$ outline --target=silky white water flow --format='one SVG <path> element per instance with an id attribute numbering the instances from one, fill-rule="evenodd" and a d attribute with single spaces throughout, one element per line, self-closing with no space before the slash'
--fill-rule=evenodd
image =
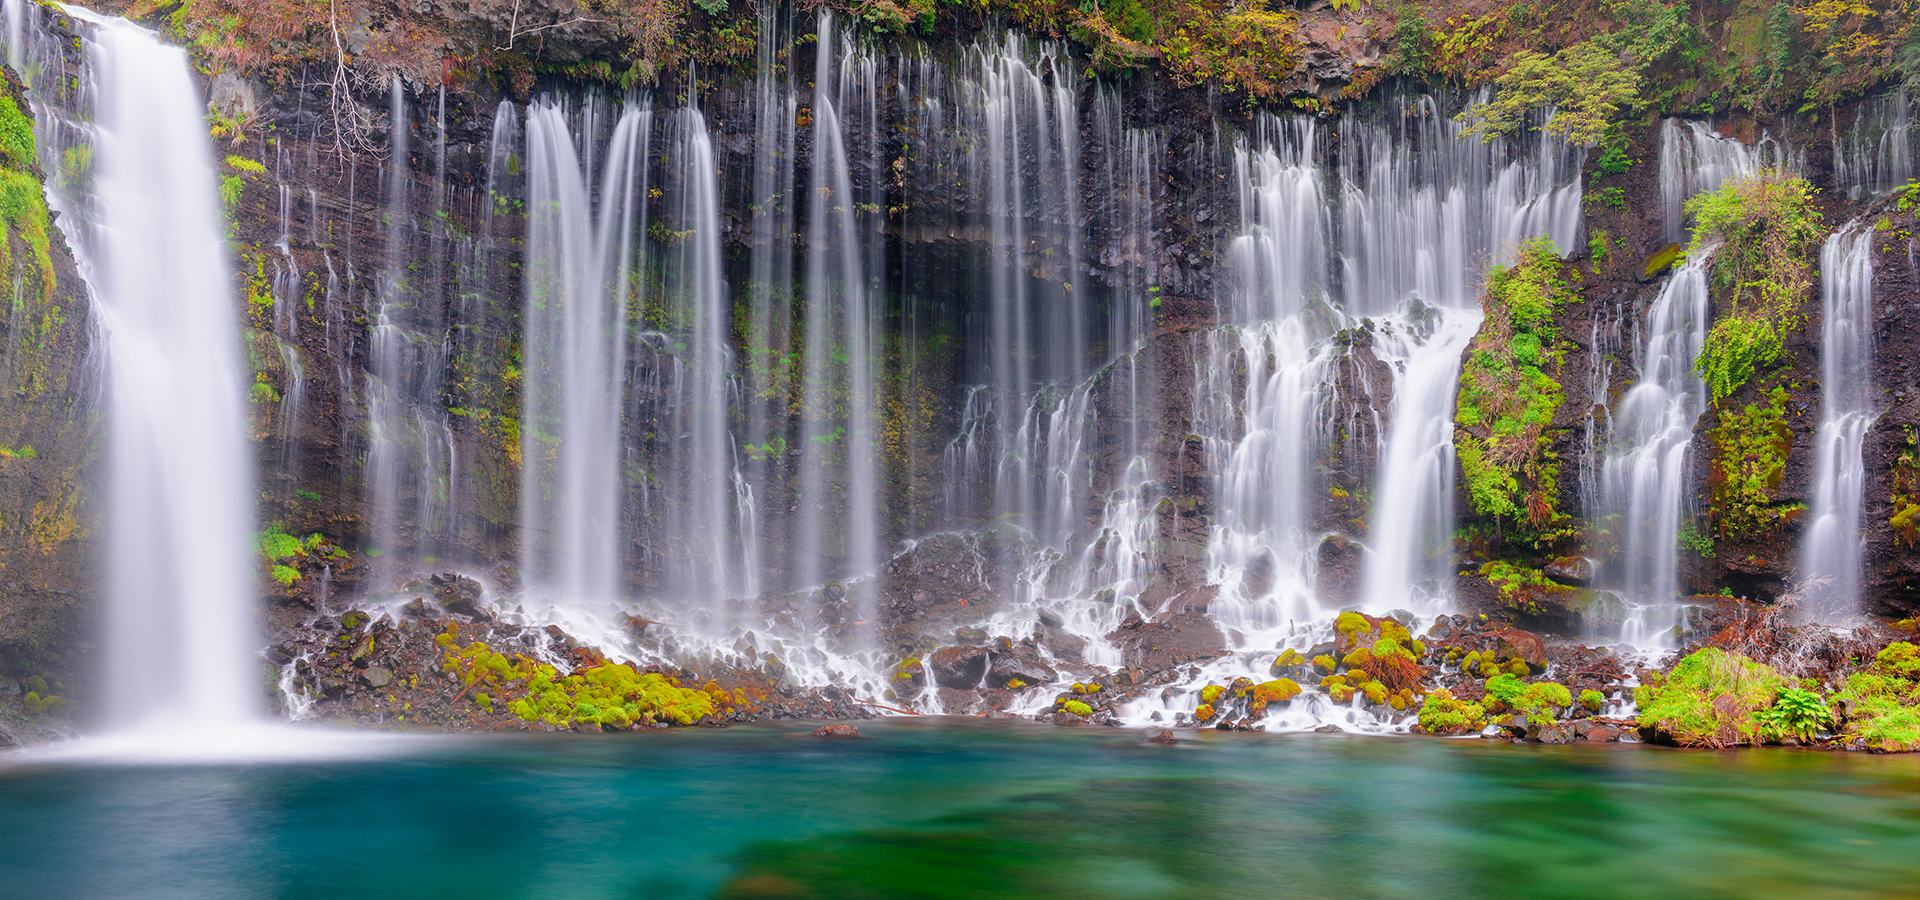
<path id="1" fill-rule="evenodd" d="M 1914 157 L 1920 146 L 1920 129 L 1915 128 L 1914 96 L 1907 86 L 1901 85 L 1861 104 L 1850 128 L 1833 134 L 1833 183 L 1856 199 L 1863 193 L 1883 194 L 1903 186 L 1914 178 Z"/>
<path id="2" fill-rule="evenodd" d="M 254 634 L 248 523 L 252 467 L 243 427 L 243 377 L 211 154 L 200 101 L 185 53 L 131 23 L 65 7 L 79 21 L 85 57 L 78 99 L 92 108 L 55 111 L 53 97 L 42 98 L 42 117 L 69 116 L 66 128 L 42 127 L 90 144 L 94 168 L 89 191 L 52 197 L 94 296 L 105 356 L 109 472 L 107 569 L 106 723 L 115 730 L 175 734 L 201 733 L 243 725 L 254 713 Z M 56 165 L 65 146 L 43 145 L 43 164 Z M 11 54 L 25 53 L 24 23 L 13 35 Z M 38 12 L 9 9 L 10 20 Z"/>
<path id="3" fill-rule="evenodd" d="M 1802 542 L 1799 576 L 1804 590 L 1805 613 L 1819 620 L 1838 621 L 1858 613 L 1862 560 L 1861 515 L 1866 484 L 1863 441 L 1877 414 L 1873 374 L 1873 225 L 1855 222 L 1834 233 L 1824 242 L 1821 253 L 1822 326 L 1821 331 L 1821 421 L 1815 443 L 1815 473 L 1808 527 Z"/>
<path id="4" fill-rule="evenodd" d="M 842 111 L 864 114 L 873 107 L 873 61 L 850 42 L 836 45 L 832 15 L 821 14 L 813 103 L 814 140 L 813 183 L 810 190 L 805 288 L 806 346 L 799 527 L 794 540 L 799 584 L 810 585 L 874 572 L 879 558 L 874 366 L 878 298 L 874 294 L 851 169 L 858 158 L 849 153 L 849 137 Z M 839 78 L 835 77 L 835 46 L 841 48 Z"/>
<path id="5" fill-rule="evenodd" d="M 1710 122 L 1686 121 L 1668 118 L 1662 122 L 1658 177 L 1664 232 L 1667 241 L 1685 243 L 1687 236 L 1684 202 L 1697 194 L 1717 189 L 1727 181 L 1768 168 L 1797 172 L 1804 167 L 1803 152 L 1772 138 L 1764 132 L 1756 143 L 1750 144 L 1716 134 Z"/>
<path id="6" fill-rule="evenodd" d="M 644 262 L 636 239 L 647 197 L 645 153 L 652 129 L 652 109 L 645 103 L 624 104 L 597 179 L 585 169 L 573 139 L 574 127 L 559 104 L 547 97 L 529 106 L 526 127 L 526 170 L 528 203 L 525 326 L 525 384 L 521 510 L 523 572 L 532 587 L 558 592 L 565 602 L 605 604 L 617 598 L 622 540 L 620 508 L 625 374 L 628 356 L 630 273 Z"/>
<path id="7" fill-rule="evenodd" d="M 1664 646 L 1679 617 L 1677 568 L 1688 452 L 1695 422 L 1705 407 L 1706 386 L 1694 368 L 1710 319 L 1707 273 L 1713 247 L 1688 258 L 1669 278 L 1649 310 L 1635 363 L 1641 380 L 1626 394 L 1612 418 L 1612 434 L 1602 468 L 1602 506 L 1606 543 L 1619 549 L 1618 574 L 1601 582 L 1625 603 L 1619 639 L 1637 647 Z"/>

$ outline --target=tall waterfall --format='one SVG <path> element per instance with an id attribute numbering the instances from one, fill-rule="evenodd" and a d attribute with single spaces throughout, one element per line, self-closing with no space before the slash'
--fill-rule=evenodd
<path id="1" fill-rule="evenodd" d="M 800 519 L 794 539 L 799 584 L 818 584 L 828 578 L 870 574 L 877 567 L 879 510 L 874 397 L 879 309 L 877 262 L 868 247 L 866 221 L 879 215 L 872 197 L 855 194 L 853 168 L 877 163 L 875 124 L 875 63 L 872 56 L 837 42 L 831 14 L 821 15 L 813 100 L 814 179 L 809 192 L 805 297 L 805 356 Z M 871 173 L 864 181 L 869 191 L 877 188 Z M 828 558 L 838 561 L 829 572 Z"/>
<path id="2" fill-rule="evenodd" d="M 1676 620 L 1678 541 L 1683 512 L 1687 457 L 1694 424 L 1705 407 L 1706 387 L 1694 367 L 1710 321 L 1707 273 L 1711 250 L 1694 255 L 1669 278 L 1648 312 L 1635 361 L 1640 380 L 1622 400 L 1612 419 L 1611 437 L 1601 472 L 1602 509 L 1624 563 L 1617 578 L 1606 584 L 1630 604 L 1622 639 L 1637 646 L 1657 643 Z"/>
<path id="3" fill-rule="evenodd" d="M 1864 439 L 1877 414 L 1873 381 L 1873 274 L 1872 253 L 1875 227 L 1855 222 L 1827 238 L 1821 250 L 1822 292 L 1821 367 L 1822 420 L 1816 438 L 1816 462 L 1809 527 L 1803 540 L 1799 576 L 1807 585 L 1807 612 L 1815 617 L 1843 617 L 1857 612 L 1862 564 L 1861 510 L 1865 486 Z"/>
<path id="4" fill-rule="evenodd" d="M 636 233 L 643 225 L 648 189 L 645 161 L 653 114 L 647 103 L 624 104 L 598 178 L 586 170 L 573 140 L 575 126 L 558 103 L 547 97 L 528 108 L 526 129 L 528 217 L 524 356 L 526 376 L 522 484 L 522 567 L 531 584 L 558 591 L 569 601 L 609 601 L 617 595 L 620 564 L 624 391 L 630 330 L 627 308 L 636 289 L 631 276 L 642 260 Z M 606 112 L 596 100 L 577 112 L 588 119 Z"/>
<path id="5" fill-rule="evenodd" d="M 118 727 L 198 731 L 245 721 L 254 706 L 254 614 L 248 545 L 252 475 L 243 422 L 243 375 L 204 109 L 184 52 L 133 24 L 65 7 L 66 13 L 83 22 L 84 61 L 75 82 L 43 56 L 26 69 L 37 70 L 42 164 L 54 172 L 69 146 L 91 146 L 94 178 L 79 193 L 51 198 L 95 296 L 106 357 L 110 473 L 107 540 L 108 608 L 106 701 L 109 722 Z M 35 36 L 15 31 L 12 52 L 27 55 Z M 9 4 L 9 16 L 49 14 Z"/>

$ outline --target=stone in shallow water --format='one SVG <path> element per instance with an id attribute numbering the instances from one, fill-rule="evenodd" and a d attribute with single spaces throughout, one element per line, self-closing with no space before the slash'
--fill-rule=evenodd
<path id="1" fill-rule="evenodd" d="M 1169 729 L 1163 729 L 1157 734 L 1148 739 L 1149 742 L 1158 744 L 1167 745 L 1176 744 L 1178 740 L 1173 731 Z"/>
<path id="2" fill-rule="evenodd" d="M 812 732 L 812 736 L 829 737 L 856 737 L 860 735 L 856 726 L 849 724 L 830 724 L 816 729 Z"/>

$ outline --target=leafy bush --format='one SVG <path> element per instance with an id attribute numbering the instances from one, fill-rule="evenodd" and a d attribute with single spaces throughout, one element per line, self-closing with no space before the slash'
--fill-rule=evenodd
<path id="1" fill-rule="evenodd" d="M 1687 254 L 1713 253 L 1713 284 L 1724 313 L 1711 329 L 1696 361 L 1696 370 L 1706 380 L 1714 403 L 1719 403 L 1760 372 L 1778 363 L 1784 355 L 1782 335 L 1794 328 L 1801 304 L 1814 283 L 1813 270 L 1806 257 L 1822 238 L 1823 221 L 1813 202 L 1813 188 L 1803 179 L 1772 170 L 1732 180 L 1716 190 L 1688 199 L 1685 209 L 1695 222 Z"/>
<path id="2" fill-rule="evenodd" d="M 1772 707 L 1754 714 L 1761 734 L 1777 742 L 1791 736 L 1803 743 L 1812 743 L 1818 731 L 1833 726 L 1833 716 L 1818 693 L 1800 688 L 1784 688 Z"/>
<path id="3" fill-rule="evenodd" d="M 1638 724 L 1667 736 L 1683 746 L 1724 747 L 1753 742 L 1761 735 L 1754 713 L 1771 707 L 1785 680 L 1776 670 L 1746 657 L 1708 647 L 1685 658 L 1665 677 L 1655 674 L 1633 692 L 1639 709 Z"/>
<path id="4" fill-rule="evenodd" d="M 1489 140 L 1518 131 L 1530 113 L 1543 106 L 1556 107 L 1556 112 L 1542 128 L 1580 146 L 1593 146 L 1624 108 L 1638 97 L 1640 66 L 1622 59 L 1621 54 L 1593 40 L 1561 49 L 1551 56 L 1523 49 L 1509 58 L 1507 70 L 1495 80 L 1495 99 L 1472 106 L 1459 117 L 1468 124 L 1467 131 Z"/>

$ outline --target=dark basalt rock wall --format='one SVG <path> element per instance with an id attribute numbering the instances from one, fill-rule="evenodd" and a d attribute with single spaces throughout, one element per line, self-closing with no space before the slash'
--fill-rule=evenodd
<path id="1" fill-rule="evenodd" d="M 247 119 L 243 131 L 221 137 L 215 152 L 265 164 L 266 176 L 228 168 L 243 188 L 232 212 L 238 294 L 245 300 L 256 379 L 272 389 L 254 406 L 262 521 L 332 538 L 345 554 L 325 562 L 327 577 L 259 585 L 283 626 L 363 593 L 379 561 L 358 552 L 370 541 L 368 380 L 379 328 L 406 332 L 402 346 L 447 345 L 448 366 L 407 376 L 407 403 L 432 412 L 453 460 L 451 482 L 404 481 L 397 499 L 401 540 L 417 556 L 509 565 L 517 552 L 520 390 L 516 380 L 524 238 L 512 190 L 490 181 L 495 105 L 550 90 L 580 95 L 600 89 L 555 73 L 558 66 L 602 56 L 627 38 L 606 22 L 558 23 L 562 3 L 433 5 L 446 33 L 479 47 L 504 42 L 515 14 L 544 23 L 515 46 L 541 56 L 544 74 L 430 91 L 420 74 L 442 67 L 444 47 L 395 48 L 360 22 L 341 29 L 347 51 L 358 58 L 413 60 L 397 118 L 385 87 L 355 75 L 339 104 L 311 63 L 244 79 L 223 73 L 208 83 L 219 112 Z M 1229 156 L 1233 129 L 1246 126 L 1246 110 L 1147 70 L 1120 83 L 1131 125 L 1160 127 L 1167 137 L 1153 218 L 1159 298 L 1148 337 L 1123 385 L 1118 365 L 1098 376 L 1095 475 L 1078 508 L 1084 530 L 1094 528 L 1136 433 L 1166 500 L 1155 507 L 1159 568 L 1140 604 L 1144 614 L 1204 609 L 1212 473 L 1192 426 L 1196 355 L 1204 331 L 1222 321 L 1219 252 L 1239 225 Z M 54 244 L 58 312 L 16 306 L 7 324 L 12 389 L 0 393 L 0 445 L 37 453 L 0 458 L 0 675 L 53 674 L 84 685 L 98 612 L 97 408 L 91 402 L 88 304 L 57 234 Z M 1623 191 L 1625 208 L 1588 202 L 1587 231 L 1606 230 L 1615 242 L 1603 260 L 1575 253 L 1580 302 L 1561 307 L 1556 322 L 1571 346 L 1561 367 L 1567 397 L 1547 433 L 1561 469 L 1560 505 L 1584 515 L 1585 422 L 1633 383 L 1633 336 L 1659 287 L 1639 272 L 1658 245 L 1658 121 L 1628 124 L 1633 168 L 1604 182 Z M 1920 604 L 1920 549 L 1891 527 L 1894 468 L 1920 418 L 1915 369 L 1920 308 L 1914 215 L 1829 191 L 1824 202 L 1831 225 L 1864 213 L 1889 218 L 1876 243 L 1878 379 L 1888 401 L 1867 442 L 1867 594 L 1876 612 L 1911 614 Z M 1352 331 L 1334 368 L 1330 431 L 1311 519 L 1333 536 L 1320 549 L 1322 588 L 1336 602 L 1353 594 L 1381 439 L 1377 425 L 1392 386 L 1364 331 Z M 927 372 L 938 407 L 910 465 L 889 470 L 889 539 L 915 537 L 939 516 L 909 517 L 904 509 L 938 509 L 938 450 L 957 425 L 965 385 L 979 380 L 963 354 Z M 1799 529 L 1792 521 L 1762 538 L 1684 560 L 1687 589 L 1775 598 L 1791 587 Z M 752 169 L 751 73 L 717 68 L 695 81 L 667 72 L 652 90 L 663 106 L 699 97 L 725 174 Z M 1788 340 L 1792 447 L 1777 500 L 1807 500 L 1818 407 L 1817 294 L 1805 329 Z M 903 650 L 950 626 L 935 575 L 953 562 L 930 547 L 890 566 L 885 605 Z M 752 184 L 723 181 L 722 231 L 729 279 L 744 284 L 751 233 Z M 888 242 L 963 272 L 983 237 L 958 229 L 894 229 Z M 1317 80 L 1347 79 L 1354 59 L 1378 60 L 1379 44 L 1339 37 L 1346 55 L 1315 54 L 1301 69 Z M 1826 121 L 1803 120 L 1788 135 L 1808 148 L 1807 173 L 1818 187 L 1832 185 Z M 1463 547 L 1463 572 L 1496 555 L 1542 566 L 1566 548 Z M 1464 574 L 1459 591 L 1468 608 L 1503 612 L 1485 579 Z M 1696 431 L 1694 485 L 1705 487 L 1713 454 L 1710 413 Z M 458 497 L 440 521 L 417 521 L 423 490 Z M 1584 376 L 1598 356 L 1613 367 L 1607 396 L 1590 396 Z M 803 85 L 816 48 L 802 42 L 784 63 Z M 801 128 L 796 184 L 807 184 L 810 134 Z M 277 315 L 297 320 L 288 354 L 275 337 Z M 659 583 L 636 558 L 627 579 L 639 591 Z M 943 60 L 959 52 L 956 34 L 930 51 Z M 1755 402 L 1757 382 L 1727 402 Z"/>

